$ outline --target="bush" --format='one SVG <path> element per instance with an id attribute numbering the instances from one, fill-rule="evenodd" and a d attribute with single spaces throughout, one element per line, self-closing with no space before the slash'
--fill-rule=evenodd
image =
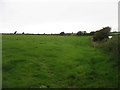
<path id="1" fill-rule="evenodd" d="M 76 35 L 79 36 L 81 36 L 88 35 L 86 31 L 78 31 Z"/>
<path id="2" fill-rule="evenodd" d="M 65 35 L 65 33 L 63 32 L 61 32 L 60 35 Z"/>
<path id="3" fill-rule="evenodd" d="M 112 36 L 114 37 L 110 39 L 105 42 L 104 43 L 102 47 L 104 51 L 109 52 L 112 54 L 112 58 L 118 60 L 120 57 L 120 36 Z M 120 61 L 119 60 L 119 62 L 120 62 Z"/>
<path id="4" fill-rule="evenodd" d="M 24 34 L 24 33 L 25 32 L 21 33 Z"/>
<path id="5" fill-rule="evenodd" d="M 91 30 L 90 35 L 94 35 L 95 33 L 96 32 L 92 31 Z"/>
<path id="6" fill-rule="evenodd" d="M 106 27 L 102 29 L 98 31 L 97 30 L 93 37 L 93 41 L 101 41 L 105 39 L 106 38 L 108 38 L 111 28 L 110 27 Z"/>
<path id="7" fill-rule="evenodd" d="M 16 31 L 13 33 L 16 34 L 18 32 Z"/>
<path id="8" fill-rule="evenodd" d="M 80 32 L 79 30 L 76 35 L 79 36 L 83 35 L 82 34 L 81 30 Z"/>

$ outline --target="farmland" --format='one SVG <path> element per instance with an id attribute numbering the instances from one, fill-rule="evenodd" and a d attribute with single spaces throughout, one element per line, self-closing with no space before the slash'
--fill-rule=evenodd
<path id="1" fill-rule="evenodd" d="M 93 47 L 91 41 L 91 36 L 59 36 L 31 35 L 2 35 L 2 58 L 3 80 L 3 87 L 6 88 L 43 88 L 41 87 L 50 88 L 108 88 L 113 88 L 117 87 L 118 83 L 118 72 L 114 62 L 110 61 L 109 62 L 110 56 L 110 54 L 98 48 Z"/>

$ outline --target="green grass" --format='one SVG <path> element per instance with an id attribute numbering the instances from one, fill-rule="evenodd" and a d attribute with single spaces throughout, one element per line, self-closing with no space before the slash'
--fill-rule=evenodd
<path id="1" fill-rule="evenodd" d="M 50 88 L 102 88 L 106 87 L 113 88 L 117 87 L 118 79 L 118 74 L 116 67 L 114 67 L 114 63 L 111 61 L 109 61 L 109 53 L 106 53 L 98 48 L 96 48 L 92 47 L 91 42 L 91 37 L 89 36 L 79 36 L 81 37 L 75 36 L 53 36 L 31 35 L 3 35 L 2 38 L 3 48 L 2 46 L 3 53 L 2 51 L 3 61 L 3 87 L 8 88 L 39 88 L 44 86 Z"/>
<path id="2" fill-rule="evenodd" d="M 117 33 L 112 33 L 109 35 L 120 35 L 120 32 L 115 32 Z"/>

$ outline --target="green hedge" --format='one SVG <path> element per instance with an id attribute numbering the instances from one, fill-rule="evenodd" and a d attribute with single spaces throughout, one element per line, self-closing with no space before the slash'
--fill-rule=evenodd
<path id="1" fill-rule="evenodd" d="M 120 62 L 120 60 L 119 61 L 120 58 L 120 36 L 114 36 L 110 39 L 109 39 L 105 42 L 104 43 L 102 47 L 101 48 L 105 51 L 111 53 L 112 56 L 111 57 L 115 60 L 119 60 L 118 62 Z"/>

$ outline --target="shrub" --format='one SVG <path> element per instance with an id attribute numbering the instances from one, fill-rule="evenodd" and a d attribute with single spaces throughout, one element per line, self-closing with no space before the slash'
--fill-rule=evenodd
<path id="1" fill-rule="evenodd" d="M 93 41 L 101 41 L 105 39 L 106 37 L 107 39 L 111 29 L 110 27 L 106 27 L 102 29 L 98 31 L 97 30 L 93 37 Z"/>
<path id="2" fill-rule="evenodd" d="M 63 32 L 61 32 L 60 35 L 65 35 L 65 33 Z"/>
<path id="3" fill-rule="evenodd" d="M 21 33 L 24 34 L 24 33 L 25 32 Z"/>
<path id="4" fill-rule="evenodd" d="M 18 32 L 16 31 L 13 33 L 16 34 Z"/>
<path id="5" fill-rule="evenodd" d="M 94 35 L 95 33 L 96 32 L 92 31 L 91 30 L 90 35 Z"/>
<path id="6" fill-rule="evenodd" d="M 78 36 L 82 35 L 82 32 L 80 31 L 78 31 L 76 35 Z"/>
<path id="7" fill-rule="evenodd" d="M 83 35 L 84 33 L 82 31 L 78 31 L 76 35 L 79 36 Z"/>
<path id="8" fill-rule="evenodd" d="M 120 36 L 112 36 L 114 37 L 110 39 L 105 42 L 104 43 L 102 47 L 104 51 L 105 50 L 106 52 L 110 52 L 112 54 L 112 58 L 118 60 L 120 57 Z M 120 62 L 120 61 L 119 60 L 119 62 Z"/>
<path id="9" fill-rule="evenodd" d="M 84 36 L 89 34 L 85 31 L 78 31 L 76 35 L 79 36 Z"/>

